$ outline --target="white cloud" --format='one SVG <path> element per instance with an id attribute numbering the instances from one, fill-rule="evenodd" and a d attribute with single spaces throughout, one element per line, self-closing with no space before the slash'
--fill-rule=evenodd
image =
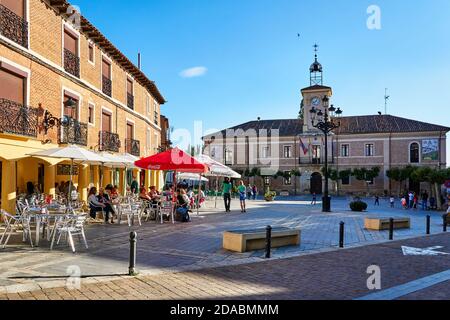
<path id="1" fill-rule="evenodd" d="M 202 76 L 206 74 L 208 70 L 207 68 L 202 66 L 197 66 L 199 67 L 195 67 L 184 70 L 181 73 L 180 71 L 180 76 L 184 78 L 189 78 L 198 77 Z"/>

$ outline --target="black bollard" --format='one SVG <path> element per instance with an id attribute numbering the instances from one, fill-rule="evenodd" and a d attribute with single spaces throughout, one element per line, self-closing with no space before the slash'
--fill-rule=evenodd
<path id="1" fill-rule="evenodd" d="M 136 263 L 137 243 L 137 233 L 135 232 L 131 232 L 130 235 L 130 252 L 129 271 L 129 275 L 132 276 L 136 275 L 137 273 L 135 267 L 136 267 Z"/>
<path id="2" fill-rule="evenodd" d="M 447 214 L 444 214 L 443 217 L 443 232 L 447 232 Z"/>
<path id="3" fill-rule="evenodd" d="M 389 229 L 389 240 L 393 240 L 394 238 L 394 219 L 392 218 L 390 218 Z"/>
<path id="4" fill-rule="evenodd" d="M 344 248 L 344 238 L 345 224 L 344 222 L 340 222 L 339 239 L 339 246 L 340 248 Z"/>
<path id="5" fill-rule="evenodd" d="M 266 229 L 266 253 L 265 257 L 266 259 L 270 259 L 271 257 L 271 242 L 272 228 L 271 226 L 267 226 Z"/>
<path id="6" fill-rule="evenodd" d="M 426 234 L 429 235 L 431 234 L 430 230 L 431 224 L 431 216 L 429 215 L 427 215 L 426 220 Z"/>

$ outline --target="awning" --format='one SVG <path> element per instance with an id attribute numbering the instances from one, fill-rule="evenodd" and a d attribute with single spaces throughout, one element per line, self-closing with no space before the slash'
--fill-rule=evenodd
<path id="1" fill-rule="evenodd" d="M 40 149 L 35 147 L 18 145 L 14 145 L 10 143 L 4 143 L 0 142 L 0 158 L 1 158 L 7 161 L 18 161 L 26 158 L 30 158 L 30 153 L 38 152 L 46 149 L 42 148 Z M 45 161 L 51 165 L 55 165 L 62 162 L 69 160 L 67 159 L 55 159 L 40 157 L 33 157 Z"/>

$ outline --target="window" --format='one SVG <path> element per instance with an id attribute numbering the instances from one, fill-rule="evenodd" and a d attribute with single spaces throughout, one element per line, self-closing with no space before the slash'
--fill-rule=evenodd
<path id="1" fill-rule="evenodd" d="M 228 165 L 232 165 L 233 163 L 233 151 L 229 149 L 226 149 L 225 152 L 225 164 Z"/>
<path id="2" fill-rule="evenodd" d="M 412 143 L 410 146 L 410 162 L 413 163 L 419 163 L 420 161 L 420 148 L 418 143 Z"/>
<path id="3" fill-rule="evenodd" d="M 89 62 L 94 63 L 95 61 L 95 56 L 94 45 L 93 43 L 89 43 L 88 48 L 88 56 Z"/>
<path id="4" fill-rule="evenodd" d="M 284 178 L 284 185 L 291 185 L 292 183 L 292 177 L 290 175 L 290 171 L 286 171 L 283 173 L 287 176 L 285 177 Z"/>
<path id="5" fill-rule="evenodd" d="M 146 151 L 148 155 L 149 153 L 150 148 L 151 150 L 151 132 L 150 128 L 147 128 L 146 137 Z"/>
<path id="6" fill-rule="evenodd" d="M 371 180 L 366 180 L 366 184 L 367 183 L 370 185 L 374 185 L 374 178 L 369 179 Z"/>
<path id="7" fill-rule="evenodd" d="M 292 147 L 290 146 L 284 146 L 284 158 L 291 158 L 292 156 Z"/>
<path id="8" fill-rule="evenodd" d="M 210 152 L 211 158 L 215 158 L 216 156 L 216 148 L 215 147 L 211 147 L 211 151 Z"/>
<path id="9" fill-rule="evenodd" d="M 64 33 L 64 46 L 65 50 L 67 50 L 71 52 L 74 56 L 78 56 L 78 49 L 77 51 L 78 43 L 78 39 L 73 33 L 68 31 L 69 30 L 65 30 Z"/>
<path id="10" fill-rule="evenodd" d="M 127 134 L 126 139 L 134 139 L 134 125 L 131 123 L 127 122 L 127 132 L 126 132 Z"/>
<path id="11" fill-rule="evenodd" d="M 319 145 L 316 145 L 312 146 L 312 163 L 315 164 L 320 164 L 321 162 L 321 147 Z"/>
<path id="12" fill-rule="evenodd" d="M 111 66 L 110 62 L 105 59 L 103 59 L 102 64 L 102 73 L 103 77 L 107 78 L 107 79 L 111 80 Z"/>
<path id="13" fill-rule="evenodd" d="M 0 84 L 1 82 L 0 91 L 0 99 L 6 99 L 20 104 L 25 106 L 25 98 L 26 78 L 22 75 L 0 67 Z M 2 62 L 1 66 L 3 67 L 4 65 Z"/>
<path id="14" fill-rule="evenodd" d="M 64 110 L 64 116 L 66 116 L 73 119 L 78 120 L 79 99 L 78 97 L 65 91 L 64 92 L 63 106 Z M 67 101 L 68 103 L 69 99 L 73 100 L 76 104 L 75 107 L 71 107 L 67 106 Z"/>
<path id="15" fill-rule="evenodd" d="M 372 144 L 366 144 L 365 147 L 365 155 L 366 157 L 370 157 L 374 156 L 374 145 Z"/>
<path id="16" fill-rule="evenodd" d="M 127 86 L 126 84 L 127 90 L 127 105 L 130 109 L 134 109 L 134 102 L 133 85 L 133 81 L 131 78 L 127 77 Z"/>
<path id="17" fill-rule="evenodd" d="M 95 114 L 94 109 L 95 111 L 94 107 L 95 108 L 93 104 L 89 103 L 88 108 L 88 123 L 90 124 L 94 124 L 94 118 Z"/>
<path id="18" fill-rule="evenodd" d="M 349 157 L 349 144 L 342 144 L 341 147 L 341 157 Z"/>
<path id="19" fill-rule="evenodd" d="M 147 94 L 146 99 L 146 107 L 147 117 L 150 118 L 151 112 L 150 98 Z"/>
<path id="20" fill-rule="evenodd" d="M 105 111 L 103 111 L 102 114 L 102 131 L 109 132 L 113 131 L 112 130 L 112 127 L 111 114 Z"/>
<path id="21" fill-rule="evenodd" d="M 270 147 L 262 147 L 261 158 L 266 158 L 270 157 Z"/>
<path id="22" fill-rule="evenodd" d="M 342 185 L 350 185 L 350 176 L 346 176 L 348 177 L 344 177 L 341 181 L 342 181 Z"/>
<path id="23" fill-rule="evenodd" d="M 4 6 L 21 18 L 25 18 L 25 0 L 0 0 L 0 4 Z"/>
<path id="24" fill-rule="evenodd" d="M 154 103 L 154 122 L 157 126 L 159 123 L 159 119 L 158 106 L 156 100 Z"/>

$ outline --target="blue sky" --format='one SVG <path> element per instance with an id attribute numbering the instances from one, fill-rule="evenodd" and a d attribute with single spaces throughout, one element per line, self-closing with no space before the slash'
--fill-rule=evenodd
<path id="1" fill-rule="evenodd" d="M 202 120 L 204 129 L 220 129 L 255 119 L 292 118 L 297 116 L 300 102 L 300 89 L 309 85 L 308 69 L 313 59 L 313 43 L 319 43 L 319 60 L 324 66 L 324 84 L 332 87 L 334 92 L 332 102 L 343 109 L 346 115 L 376 114 L 384 109 L 384 88 L 389 88 L 390 99 L 388 113 L 395 115 L 450 126 L 450 42 L 448 37 L 450 29 L 450 1 L 446 0 L 371 0 L 315 0 L 152 0 L 148 1 L 128 0 L 74 0 L 72 4 L 79 5 L 83 14 L 101 30 L 121 51 L 136 62 L 138 52 L 142 52 L 144 72 L 155 81 L 168 102 L 162 109 L 174 127 L 192 130 L 194 121 Z M 373 4 L 381 8 L 381 30 L 369 30 L 366 25 L 368 7 Z M 194 71 L 202 76 L 187 78 L 180 75 L 181 71 L 200 66 Z"/>

